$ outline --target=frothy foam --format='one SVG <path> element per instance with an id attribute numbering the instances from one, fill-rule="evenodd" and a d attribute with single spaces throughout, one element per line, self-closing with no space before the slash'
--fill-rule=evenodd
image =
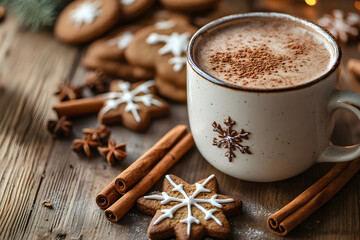
<path id="1" fill-rule="evenodd" d="M 245 21 L 222 27 L 213 31 L 208 33 L 199 43 L 196 48 L 195 61 L 202 70 L 215 77 L 229 83 L 247 88 L 263 89 L 282 88 L 290 87 L 303 84 L 313 80 L 325 74 L 331 67 L 333 55 L 332 47 L 323 37 L 307 28 L 289 21 L 283 21 L 270 19 L 266 21 L 260 20 Z"/>

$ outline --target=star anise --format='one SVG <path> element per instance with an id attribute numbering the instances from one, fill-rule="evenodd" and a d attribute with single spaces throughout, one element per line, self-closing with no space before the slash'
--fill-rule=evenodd
<path id="1" fill-rule="evenodd" d="M 68 82 L 60 84 L 57 91 L 56 90 L 55 95 L 57 95 L 60 101 L 66 101 L 76 99 L 81 97 L 82 95 L 82 87 L 72 87 L 70 82 L 68 80 Z"/>
<path id="2" fill-rule="evenodd" d="M 88 157 L 90 157 L 91 153 L 94 149 L 100 145 L 99 142 L 92 140 L 89 136 L 85 135 L 84 135 L 82 139 L 74 139 L 73 144 L 74 142 L 72 149 L 77 152 L 84 153 Z"/>
<path id="3" fill-rule="evenodd" d="M 66 120 L 68 119 L 64 116 L 57 120 L 49 120 L 48 123 L 47 127 L 49 131 L 53 136 L 54 138 L 58 137 L 57 138 L 69 137 L 71 134 L 72 127 L 72 123 L 69 121 Z"/>
<path id="4" fill-rule="evenodd" d="M 111 134 L 111 131 L 108 130 L 105 125 L 102 125 L 97 128 L 98 129 L 85 128 L 82 130 L 84 134 L 90 136 L 91 140 L 99 142 L 101 144 L 106 145 Z"/>
<path id="5" fill-rule="evenodd" d="M 118 161 L 122 161 L 126 159 L 127 155 L 125 151 L 126 151 L 126 144 L 124 143 L 116 145 L 116 144 L 113 140 L 109 140 L 108 145 L 107 147 L 98 147 L 98 150 L 99 154 L 103 156 L 107 161 L 110 166 L 112 166 L 114 165 L 116 160 Z"/>
<path id="6" fill-rule="evenodd" d="M 241 153 L 245 154 L 246 153 L 251 154 L 251 153 L 248 146 L 244 146 L 239 143 L 244 139 L 248 139 L 249 132 L 244 131 L 244 129 L 242 129 L 238 132 L 234 130 L 232 130 L 232 126 L 236 124 L 236 122 L 232 121 L 230 117 L 227 117 L 229 118 L 224 120 L 224 124 L 228 127 L 224 129 L 223 129 L 220 124 L 218 124 L 214 121 L 212 125 L 214 129 L 212 130 L 219 133 L 218 137 L 221 139 L 213 138 L 213 146 L 217 146 L 219 149 L 223 144 L 225 149 L 226 147 L 228 150 L 225 154 L 225 155 L 229 160 L 230 163 L 235 156 L 236 158 L 236 156 L 233 151 L 237 148 L 239 149 Z"/>
<path id="7" fill-rule="evenodd" d="M 5 9 L 3 6 L 0 6 L 0 20 L 1 22 L 4 18 L 6 10 Z"/>
<path id="8" fill-rule="evenodd" d="M 109 80 L 108 80 L 107 76 L 103 71 L 97 70 L 95 71 L 89 72 L 86 76 L 85 81 L 85 85 L 93 91 L 93 92 L 98 93 L 103 93 L 108 91 Z"/>

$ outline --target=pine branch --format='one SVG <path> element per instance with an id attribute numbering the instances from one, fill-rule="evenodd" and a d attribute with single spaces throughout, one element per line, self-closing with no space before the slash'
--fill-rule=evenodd
<path id="1" fill-rule="evenodd" d="M 40 30 L 45 28 L 49 28 L 53 26 L 60 12 L 71 0 L 0 0 L 0 4 L 2 4 L 9 7 L 10 11 L 14 13 L 18 18 L 21 21 L 22 25 L 33 30 Z"/>

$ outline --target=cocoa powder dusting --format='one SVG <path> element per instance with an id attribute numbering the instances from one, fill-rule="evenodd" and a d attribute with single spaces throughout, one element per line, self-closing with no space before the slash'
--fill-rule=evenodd
<path id="1" fill-rule="evenodd" d="M 281 22 L 245 22 L 244 25 L 231 25 L 222 29 L 216 30 L 208 35 L 199 46 L 196 55 L 196 61 L 204 71 L 215 77 L 235 85 L 242 86 L 249 88 L 257 88 L 261 89 L 290 87 L 305 83 L 314 79 L 324 73 L 328 68 L 330 60 L 330 53 L 327 48 L 325 42 L 313 33 L 301 28 L 297 25 L 285 24 Z"/>
<path id="2" fill-rule="evenodd" d="M 247 85 L 249 82 L 243 78 L 258 79 L 265 75 L 276 75 L 281 68 L 284 72 L 291 71 L 298 71 L 296 66 L 288 65 L 286 64 L 292 62 L 290 57 L 272 53 L 272 50 L 265 44 L 259 44 L 253 48 L 247 47 L 241 47 L 231 53 L 230 51 L 222 52 L 218 51 L 210 55 L 209 63 L 211 64 L 211 69 L 220 72 L 224 73 L 225 79 L 229 81 L 240 80 L 243 85 Z M 305 44 L 299 44 L 293 43 L 295 40 L 289 40 L 289 45 L 286 46 L 293 51 L 294 56 L 301 54 L 305 54 L 306 47 Z M 274 83 L 282 83 L 285 81 L 281 78 L 277 79 L 275 77 L 271 79 L 272 85 L 277 85 Z M 293 85 L 291 81 L 287 81 L 289 86 Z M 226 50 L 230 50 L 229 46 Z"/>

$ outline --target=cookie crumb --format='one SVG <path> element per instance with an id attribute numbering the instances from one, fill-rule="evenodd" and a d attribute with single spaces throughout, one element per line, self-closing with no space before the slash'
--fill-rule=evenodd
<path id="1" fill-rule="evenodd" d="M 42 204 L 43 206 L 49 208 L 49 209 L 53 209 L 53 203 L 49 202 L 51 201 L 45 200 L 47 201 L 43 201 Z"/>

